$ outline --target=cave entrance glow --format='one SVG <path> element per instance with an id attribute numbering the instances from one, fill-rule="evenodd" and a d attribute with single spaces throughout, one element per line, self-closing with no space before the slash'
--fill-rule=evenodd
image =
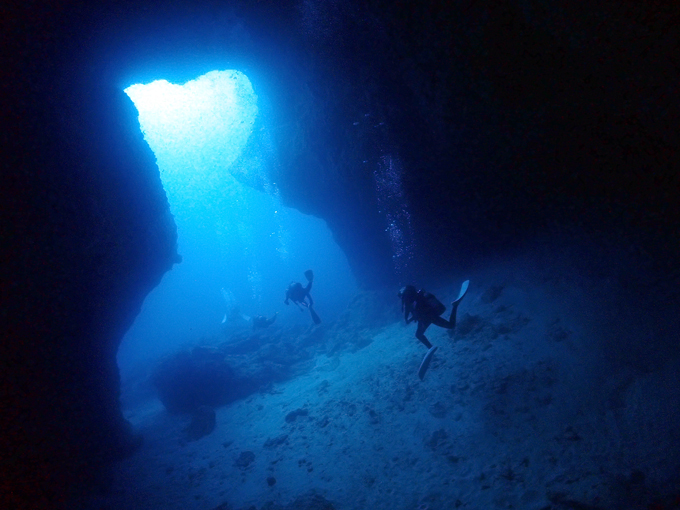
<path id="1" fill-rule="evenodd" d="M 233 178 L 229 178 L 229 171 L 242 153 L 251 135 L 258 112 L 257 99 L 250 82 L 244 74 L 237 71 L 213 71 L 183 85 L 171 84 L 164 80 L 158 80 L 146 85 L 135 84 L 125 90 L 137 107 L 141 127 L 145 137 L 156 156 L 161 176 L 173 213 L 176 217 L 194 213 L 196 208 L 201 209 L 201 205 L 212 207 L 216 201 L 222 201 L 226 191 L 229 199 L 238 190 Z"/>
<path id="2" fill-rule="evenodd" d="M 279 324 L 309 322 L 309 316 L 292 307 L 283 306 L 284 292 L 291 280 L 302 280 L 304 270 L 313 268 L 317 275 L 314 292 L 319 314 L 330 320 L 344 309 L 356 286 L 345 256 L 334 241 L 325 222 L 282 205 L 272 170 L 277 168 L 276 151 L 270 138 L 266 116 L 260 111 L 259 100 L 249 79 L 239 71 L 211 71 L 182 85 L 172 84 L 164 80 L 132 85 L 125 90 L 138 109 L 141 129 L 156 157 L 161 177 L 178 230 L 178 250 L 183 260 L 164 276 L 163 281 L 147 298 L 140 314 L 120 346 L 119 361 L 123 375 L 127 365 L 145 360 L 151 360 L 178 347 L 226 335 L 230 307 L 238 307 L 241 316 L 259 314 L 268 316 L 280 311 Z"/>

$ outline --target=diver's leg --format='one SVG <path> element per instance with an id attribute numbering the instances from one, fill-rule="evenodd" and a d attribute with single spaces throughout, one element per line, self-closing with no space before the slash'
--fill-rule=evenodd
<path id="1" fill-rule="evenodd" d="M 415 335 L 428 349 L 432 348 L 432 345 L 429 341 L 425 336 L 424 333 L 429 326 L 431 322 L 422 321 L 418 321 L 417 330 Z"/>
<path id="2" fill-rule="evenodd" d="M 441 317 L 434 317 L 431 319 L 433 324 L 440 327 L 447 329 L 453 329 L 455 326 L 455 312 L 453 312 L 452 318 L 453 320 L 448 321 Z"/>
<path id="3" fill-rule="evenodd" d="M 449 329 L 454 329 L 456 324 L 458 303 L 457 302 L 453 302 L 452 304 L 452 308 L 449 319 L 448 324 L 450 325 Z"/>
<path id="4" fill-rule="evenodd" d="M 450 317 L 448 322 L 451 324 L 450 329 L 455 328 L 456 322 L 457 310 L 458 306 L 467 293 L 469 286 L 469 279 L 463 282 L 460 290 L 459 295 L 452 303 L 452 307 Z"/>

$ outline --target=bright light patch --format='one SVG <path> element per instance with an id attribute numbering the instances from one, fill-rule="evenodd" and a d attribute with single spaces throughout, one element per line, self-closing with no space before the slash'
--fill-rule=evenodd
<path id="1" fill-rule="evenodd" d="M 155 154 L 161 179 L 178 232 L 177 248 L 183 259 L 165 274 L 161 282 L 149 295 L 135 323 L 126 336 L 119 359 L 130 368 L 135 359 L 150 358 L 208 338 L 220 338 L 226 328 L 239 328 L 229 320 L 240 313 L 270 315 L 281 308 L 283 293 L 292 278 L 300 277 L 302 268 L 312 267 L 326 278 L 326 297 L 318 290 L 330 320 L 332 310 L 341 310 L 356 287 L 345 257 L 337 246 L 324 222 L 283 206 L 277 184 L 270 179 L 270 169 L 277 167 L 275 147 L 268 133 L 265 119 L 258 118 L 257 97 L 249 80 L 243 73 L 231 70 L 210 72 L 183 85 L 177 85 L 161 80 L 144 85 L 133 85 L 125 90 L 138 109 L 140 126 L 146 140 Z M 288 321 L 303 321 L 309 318 L 296 310 L 289 310 Z"/>
<path id="2" fill-rule="evenodd" d="M 205 200 L 204 193 L 214 188 L 226 175 L 230 166 L 239 158 L 251 134 L 258 111 L 257 98 L 247 77 L 239 71 L 212 71 L 183 85 L 172 84 L 164 80 L 158 80 L 146 85 L 136 84 L 124 89 L 139 110 L 139 121 L 146 140 L 156 155 L 163 183 L 171 203 L 175 202 L 179 205 L 187 200 Z"/>

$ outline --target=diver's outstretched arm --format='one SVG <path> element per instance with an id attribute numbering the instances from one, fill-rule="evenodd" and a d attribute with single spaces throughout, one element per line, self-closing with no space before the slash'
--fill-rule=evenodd
<path id="1" fill-rule="evenodd" d="M 304 290 L 305 290 L 308 295 L 312 287 L 314 277 L 313 272 L 312 270 L 308 270 L 304 273 L 308 283 Z"/>

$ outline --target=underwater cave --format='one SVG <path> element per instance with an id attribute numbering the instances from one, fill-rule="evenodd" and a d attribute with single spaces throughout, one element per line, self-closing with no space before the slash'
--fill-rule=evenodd
<path id="1" fill-rule="evenodd" d="M 584 7 L 551 0 L 541 6 L 519 0 L 486 5 L 463 2 L 337 2 L 329 0 L 155 2 L 94 0 L 86 4 L 40 1 L 12 7 L 2 21 L 3 117 L 2 233 L 3 249 L 0 499 L 3 508 L 411 509 L 415 508 L 678 509 L 680 470 L 677 399 L 680 394 L 680 271 L 680 178 L 675 161 L 680 107 L 675 99 L 679 7 L 643 1 L 630 7 L 597 1 Z M 446 311 L 427 328 L 425 342 L 396 293 L 408 283 L 430 292 Z M 292 280 L 307 285 L 307 298 L 289 301 Z"/>

